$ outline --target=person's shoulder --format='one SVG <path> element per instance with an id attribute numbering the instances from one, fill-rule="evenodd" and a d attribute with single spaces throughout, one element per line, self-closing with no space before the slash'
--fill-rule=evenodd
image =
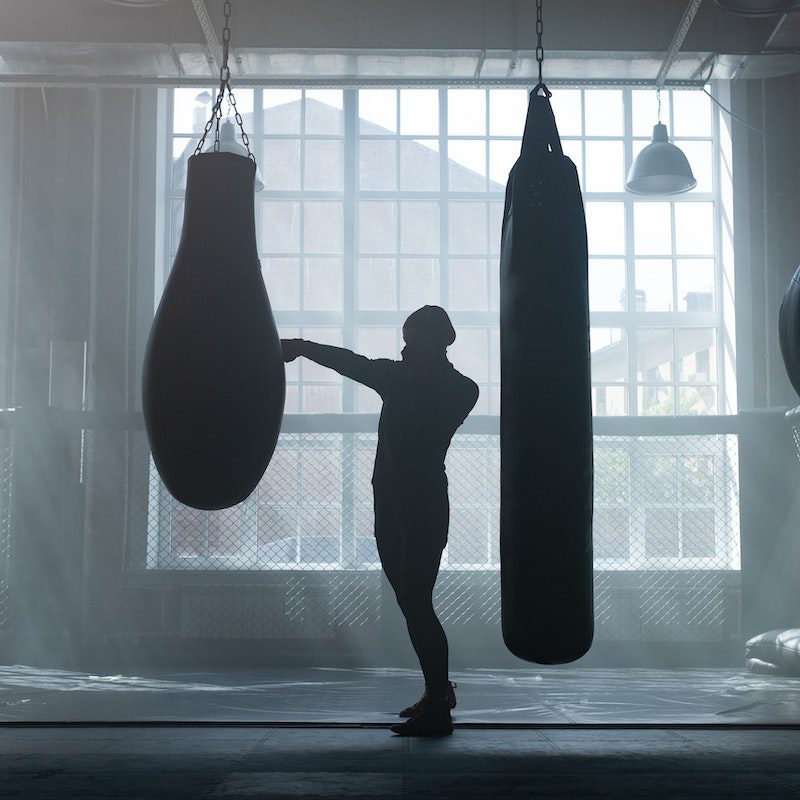
<path id="1" fill-rule="evenodd" d="M 465 394 L 472 395 L 477 399 L 479 392 L 478 384 L 470 378 L 457 370 L 453 368 L 454 377 L 456 378 L 460 387 Z"/>

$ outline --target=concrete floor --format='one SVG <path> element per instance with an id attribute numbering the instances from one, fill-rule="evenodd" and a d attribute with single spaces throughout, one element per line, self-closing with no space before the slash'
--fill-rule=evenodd
<path id="1" fill-rule="evenodd" d="M 715 798 L 800 798 L 800 730 L 580 729 L 542 730 L 460 730 L 443 740 L 412 740 L 396 737 L 385 729 L 179 728 L 4 728 L 0 728 L 0 796 L 7 800 L 150 798 L 383 798 L 681 798 L 711 800 Z"/>
<path id="2" fill-rule="evenodd" d="M 455 735 L 441 740 L 408 740 L 390 734 L 396 710 L 418 697 L 422 683 L 418 670 L 321 668 L 220 671 L 166 671 L 103 675 L 19 666 L 0 667 L 0 799 L 147 798 L 557 798 L 800 798 L 800 680 L 756 676 L 739 669 L 588 669 L 550 668 L 462 671 L 451 676 L 459 683 Z M 797 728 L 759 729 L 757 723 L 790 723 Z M 486 725 L 529 726 L 486 729 Z"/>
<path id="3" fill-rule="evenodd" d="M 105 675 L 18 666 L 0 666 L 0 722 L 71 721 L 98 722 L 139 721 L 177 721 L 266 723 L 270 722 L 388 724 L 396 722 L 396 711 L 419 698 L 423 685 L 419 670 L 364 668 L 317 668 L 220 671 L 155 671 Z M 455 723 L 574 724 L 705 724 L 800 723 L 800 679 L 753 675 L 742 669 L 620 669 L 539 667 L 520 669 L 479 669 L 454 672 L 451 677 L 458 682 Z"/>

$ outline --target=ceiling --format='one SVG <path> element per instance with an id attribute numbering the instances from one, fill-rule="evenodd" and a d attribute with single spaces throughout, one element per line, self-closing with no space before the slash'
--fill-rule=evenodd
<path id="1" fill-rule="evenodd" d="M 532 50 L 536 40 L 533 0 L 232 0 L 232 74 L 239 82 L 314 83 L 462 81 L 529 82 L 537 72 Z M 191 0 L 4 0 L 0 7 L 0 83 L 24 85 L 77 84 L 191 84 L 215 78 L 219 71 Z M 549 81 L 654 81 L 687 5 L 687 0 L 544 0 L 545 77 Z M 800 14 L 758 19 L 736 18 L 704 0 L 667 78 L 670 82 L 717 78 L 761 78 L 800 71 Z M 221 39 L 223 0 L 204 0 L 217 38 Z"/>

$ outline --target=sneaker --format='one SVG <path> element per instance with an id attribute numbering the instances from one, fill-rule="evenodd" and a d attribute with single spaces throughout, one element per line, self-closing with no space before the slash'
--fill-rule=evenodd
<path id="1" fill-rule="evenodd" d="M 431 737 L 439 737 L 453 734 L 453 724 L 448 706 L 445 702 L 435 707 L 431 702 L 427 702 L 421 712 L 404 723 L 395 724 L 391 726 L 391 731 L 400 736 Z"/>
<path id="2" fill-rule="evenodd" d="M 406 708 L 399 712 L 399 716 L 404 717 L 413 717 L 419 714 L 424 708 L 428 698 L 427 689 L 422 697 L 414 704 Z M 458 684 L 449 680 L 448 695 L 448 702 L 450 710 L 455 708 L 457 703 L 454 691 Z"/>

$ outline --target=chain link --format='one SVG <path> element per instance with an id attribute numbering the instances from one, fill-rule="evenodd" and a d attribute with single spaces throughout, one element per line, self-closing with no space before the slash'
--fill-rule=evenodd
<path id="1" fill-rule="evenodd" d="M 223 11 L 225 19 L 222 38 L 223 48 L 222 64 L 220 70 L 220 85 L 218 94 L 202 135 L 193 155 L 201 154 L 207 136 L 213 125 L 215 129 L 214 136 L 214 152 L 220 152 L 220 122 L 222 115 L 222 103 L 226 90 L 228 94 L 228 101 L 235 114 L 235 119 L 240 129 L 242 141 L 247 151 L 248 158 L 255 162 L 255 157 L 249 148 L 249 138 L 244 130 L 243 119 L 236 105 L 236 100 L 230 85 L 230 69 L 228 64 L 231 36 L 230 22 L 231 10 L 231 0 L 225 0 Z"/>
<path id="2" fill-rule="evenodd" d="M 542 0 L 536 0 L 536 30 L 537 36 L 536 55 L 536 59 L 538 63 L 538 83 L 543 83 L 542 67 L 544 58 L 544 50 L 542 44 L 543 27 L 542 8 Z"/>
<path id="3" fill-rule="evenodd" d="M 545 96 L 549 98 L 552 94 L 543 81 L 543 69 L 544 51 L 542 43 L 543 31 L 543 25 L 542 8 L 543 0 L 536 0 L 536 27 L 537 41 L 535 53 L 536 60 L 538 64 L 538 83 L 534 91 L 537 95 L 540 89 L 543 91 Z"/>

